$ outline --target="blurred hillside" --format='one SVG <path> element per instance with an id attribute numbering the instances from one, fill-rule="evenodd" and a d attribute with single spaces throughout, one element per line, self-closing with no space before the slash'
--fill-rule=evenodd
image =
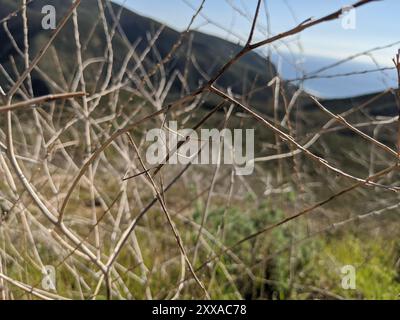
<path id="1" fill-rule="evenodd" d="M 178 95 L 184 90 L 189 91 L 193 90 L 206 81 L 207 77 L 219 70 L 226 61 L 241 49 L 240 46 L 218 38 L 195 31 L 191 31 L 183 36 L 182 43 L 169 62 L 165 66 L 166 77 L 170 78 L 176 72 L 189 75 L 184 84 L 178 79 L 175 80 L 170 91 L 171 96 Z M 180 33 L 153 20 L 141 16 L 116 4 L 112 4 L 112 11 L 107 10 L 106 17 L 109 25 L 118 29 L 113 38 L 115 73 L 122 64 L 127 51 L 124 39 L 137 46 L 137 55 L 140 56 L 152 41 L 156 40 L 154 46 L 158 54 L 150 52 L 143 62 L 144 67 L 154 65 L 168 54 L 181 37 Z M 248 91 L 254 87 L 265 87 L 276 74 L 275 68 L 272 63 L 255 53 L 250 53 L 244 57 L 224 74 L 218 81 L 218 85 L 225 88 L 230 88 L 234 94 L 241 94 Z M 79 8 L 79 28 L 81 39 L 87 39 L 83 54 L 84 60 L 103 56 L 107 48 L 103 28 L 98 18 L 99 14 L 97 0 L 84 0 Z M 30 47 L 32 55 L 37 52 L 43 42 L 50 36 L 51 32 L 43 30 L 41 26 L 41 19 L 45 16 L 41 12 L 41 8 L 49 2 L 44 0 L 36 0 L 29 4 L 28 9 Z M 76 74 L 74 57 L 75 47 L 72 24 L 70 21 L 54 43 L 62 65 L 64 74 Z M 3 28 L 0 31 L 0 62 L 11 74 L 13 70 L 10 55 L 14 58 L 17 65 L 22 65 L 22 60 Z M 15 39 L 18 46 L 23 47 L 22 19 L 10 19 L 8 23 L 8 29 Z M 17 9 L 18 3 L 12 0 L 0 0 L 0 21 Z M 55 88 L 46 88 L 50 84 L 38 73 L 33 73 L 35 92 L 39 94 L 48 91 L 55 91 Z M 270 90 L 267 88 L 254 94 L 252 100 L 259 106 L 265 105 L 270 99 L 272 95 Z M 63 15 L 70 5 L 68 1 L 56 0 L 50 3 L 55 6 L 58 20 Z M 40 65 L 41 69 L 46 72 L 56 69 L 54 57 L 49 53 Z M 88 67 L 95 78 L 97 67 L 94 63 Z M 119 17 L 119 24 L 115 24 L 115 17 Z"/>

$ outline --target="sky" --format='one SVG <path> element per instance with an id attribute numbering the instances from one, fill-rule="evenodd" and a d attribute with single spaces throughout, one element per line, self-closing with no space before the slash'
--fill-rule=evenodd
<path id="1" fill-rule="evenodd" d="M 391 47 L 374 51 L 372 55 L 364 55 L 343 66 L 339 69 L 333 69 L 324 74 L 346 73 L 345 71 L 380 68 L 393 66 L 392 59 L 400 46 L 399 18 L 400 6 L 400 0 L 384 0 L 367 4 L 350 13 L 342 19 L 321 24 L 278 43 L 273 46 L 276 62 L 280 67 L 286 78 L 291 78 L 299 75 L 299 69 L 304 68 L 306 72 L 311 72 L 334 61 L 378 47 L 382 47 L 399 42 Z M 276 34 L 287 30 L 309 18 L 317 18 L 356 2 L 348 0 L 265 0 L 260 12 L 255 35 L 255 41 L 267 38 L 269 33 Z M 206 0 L 204 7 L 192 26 L 192 29 L 215 35 L 231 41 L 243 43 L 248 35 L 251 25 L 251 17 L 254 13 L 257 0 Z M 181 31 L 186 29 L 194 13 L 200 5 L 201 0 L 117 0 L 134 11 L 145 16 L 153 18 L 175 29 Z M 355 95 L 369 91 L 376 87 L 380 89 L 394 84 L 395 77 L 392 71 L 366 74 L 367 83 L 362 83 L 363 78 L 359 76 L 354 78 L 360 88 L 352 92 L 342 92 L 347 95 Z M 335 81 L 326 79 L 327 87 Z M 378 82 L 371 81 L 372 76 L 379 78 Z M 343 85 L 343 77 L 335 83 Z M 315 80 L 308 83 L 317 83 Z M 330 96 L 329 91 L 325 95 Z"/>

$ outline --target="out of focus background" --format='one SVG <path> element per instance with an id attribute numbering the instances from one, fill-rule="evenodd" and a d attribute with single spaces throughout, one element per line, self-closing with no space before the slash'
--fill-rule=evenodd
<path id="1" fill-rule="evenodd" d="M 0 0 L 0 201 L 0 299 L 398 299 L 400 292 L 399 194 L 399 117 L 400 41 L 397 30 L 400 3 L 395 0 L 371 1 L 265 0 L 130 0 L 124 1 L 92 0 Z M 237 175 L 237 163 L 195 164 L 181 151 L 190 138 L 180 135 L 180 145 L 168 149 L 168 158 L 177 154 L 188 161 L 178 164 L 150 164 L 146 134 L 153 129 L 176 134 L 169 121 L 176 121 L 179 130 L 191 128 L 200 134 L 202 129 L 254 129 L 254 141 L 242 141 L 254 144 L 254 157 L 247 161 L 256 167 L 251 175 Z M 227 151 L 220 148 L 217 159 Z"/>

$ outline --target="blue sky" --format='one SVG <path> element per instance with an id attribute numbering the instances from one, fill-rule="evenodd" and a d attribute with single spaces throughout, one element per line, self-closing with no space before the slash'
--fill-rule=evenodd
<path id="1" fill-rule="evenodd" d="M 331 57 L 340 57 L 363 51 L 376 46 L 382 46 L 400 40 L 399 24 L 400 0 L 386 0 L 371 3 L 357 10 L 356 21 L 356 28 L 352 30 L 342 29 L 340 21 L 329 22 L 302 33 L 301 41 L 306 54 L 320 55 Z M 205 6 L 202 13 L 213 22 L 217 22 L 221 27 L 217 27 L 211 23 L 207 23 L 203 17 L 199 17 L 194 24 L 194 28 L 235 41 L 238 37 L 245 38 L 250 27 L 250 21 L 240 13 L 253 14 L 257 0 L 206 0 Z M 347 0 L 267 0 L 267 5 L 270 16 L 271 33 L 281 32 L 310 17 L 319 17 L 354 2 Z M 197 8 L 201 1 L 197 0 L 126 0 L 126 5 L 137 12 L 156 19 L 176 29 L 181 30 L 185 29 L 194 11 L 191 7 Z M 376 57 L 382 63 L 390 64 L 390 58 L 396 50 L 377 52 Z M 259 22 L 260 30 L 265 29 L 267 25 L 266 20 L 265 10 L 262 10 Z M 259 32 L 256 38 L 262 38 L 265 36 Z M 230 4 L 231 2 L 238 10 L 234 10 Z M 231 30 L 234 35 L 230 34 L 224 29 Z"/>
<path id="2" fill-rule="evenodd" d="M 355 29 L 344 29 L 340 20 L 330 22 L 322 24 L 305 31 L 301 35 L 289 38 L 283 42 L 276 43 L 273 50 L 287 57 L 289 52 L 296 52 L 295 64 L 300 57 L 316 56 L 331 59 L 339 59 L 368 50 L 375 47 L 385 46 L 400 40 L 399 24 L 400 0 L 383 0 L 368 4 L 356 10 Z M 344 6 L 352 4 L 356 0 L 265 0 L 258 21 L 258 31 L 255 36 L 256 41 L 267 37 L 268 24 L 272 35 L 284 31 L 311 17 L 317 18 L 332 12 Z M 257 0 L 206 0 L 202 15 L 197 18 L 192 28 L 197 30 L 216 35 L 235 42 L 242 41 L 247 37 L 251 23 L 249 18 L 254 12 Z M 202 0 L 125 0 L 125 5 L 140 14 L 150 17 L 178 30 L 184 30 Z M 374 51 L 373 56 L 362 56 L 354 61 L 366 65 L 371 69 L 377 67 L 375 63 L 380 67 L 392 66 L 391 60 L 400 46 L 399 43 L 391 48 Z M 308 73 L 312 68 L 310 61 L 306 64 Z M 124 0 L 119 0 L 115 1 L 123 4 Z M 317 65 L 316 70 L 321 66 Z"/>

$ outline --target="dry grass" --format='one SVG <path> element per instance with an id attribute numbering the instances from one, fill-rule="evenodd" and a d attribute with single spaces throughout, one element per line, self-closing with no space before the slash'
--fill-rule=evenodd
<path id="1" fill-rule="evenodd" d="M 250 52 L 340 17 L 341 9 L 319 19 L 310 19 L 285 32 L 254 43 L 253 38 L 262 1 L 258 1 L 247 40 L 243 48 L 218 71 L 210 75 L 204 85 L 172 102 L 167 100 L 170 87 L 165 68 L 183 42 L 191 40 L 186 35 L 203 8 L 204 0 L 190 20 L 188 27 L 166 56 L 149 66 L 147 55 L 156 54 L 157 32 L 144 52 L 137 52 L 135 45 L 125 41 L 126 56 L 117 70 L 113 39 L 122 31 L 118 27 L 118 13 L 111 13 L 115 20 L 111 25 L 106 18 L 111 9 L 109 2 L 98 0 L 98 22 L 103 28 L 105 48 L 100 61 L 86 60 L 84 47 L 91 41 L 82 36 L 79 29 L 79 0 L 75 0 L 41 50 L 31 57 L 28 35 L 27 1 L 22 0 L 20 10 L 21 16 L 4 18 L 3 26 L 11 19 L 23 19 L 24 47 L 17 49 L 25 66 L 15 77 L 0 69 L 7 81 L 0 108 L 0 206 L 0 299 L 83 299 L 280 298 L 304 297 L 343 298 L 327 279 L 320 283 L 310 275 L 305 281 L 301 273 L 309 271 L 317 252 L 313 251 L 328 232 L 397 209 L 399 148 L 393 148 L 393 139 L 384 141 L 380 137 L 398 135 L 397 118 L 375 119 L 365 113 L 368 103 L 350 108 L 336 115 L 315 98 L 310 98 L 321 111 L 312 130 L 302 126 L 309 113 L 301 110 L 296 99 L 307 94 L 301 91 L 287 92 L 286 85 L 277 75 L 272 85 L 276 99 L 270 107 L 275 111 L 273 118 L 261 113 L 247 103 L 247 97 L 234 95 L 227 88 L 218 87 L 218 81 L 228 69 Z M 206 127 L 255 127 L 257 140 L 256 174 L 249 177 L 235 176 L 235 166 L 202 167 L 191 165 L 162 165 L 150 168 L 144 158 L 146 144 L 142 133 L 149 129 L 166 126 L 166 121 L 173 119 L 196 130 Z M 54 42 L 67 23 L 72 23 L 76 51 L 71 59 L 75 65 L 76 73 L 63 80 L 58 71 L 48 75 L 49 85 L 57 93 L 34 98 L 31 72 L 41 70 L 42 57 L 58 53 Z M 57 290 L 42 289 L 43 271 L 48 264 L 56 268 Z M 343 130 L 352 131 L 352 136 L 342 136 L 341 150 L 327 136 Z M 212 110 L 202 108 L 206 96 L 212 96 L 219 101 Z M 99 64 L 95 78 L 88 66 L 92 63 Z M 373 1 L 363 0 L 353 4 L 357 8 Z M 184 85 L 188 74 L 179 74 L 178 78 Z M 65 70 L 61 62 L 54 58 L 58 70 Z M 384 232 L 385 219 L 379 224 Z M 400 74 L 398 57 L 395 62 Z"/>

